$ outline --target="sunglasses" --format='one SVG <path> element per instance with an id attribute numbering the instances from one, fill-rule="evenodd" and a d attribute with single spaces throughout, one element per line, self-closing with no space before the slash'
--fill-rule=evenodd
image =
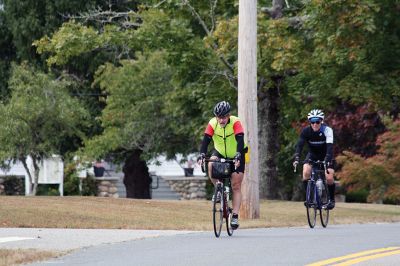
<path id="1" fill-rule="evenodd" d="M 318 121 L 311 122 L 310 120 L 311 125 L 312 124 L 320 124 L 322 122 L 318 120 Z"/>

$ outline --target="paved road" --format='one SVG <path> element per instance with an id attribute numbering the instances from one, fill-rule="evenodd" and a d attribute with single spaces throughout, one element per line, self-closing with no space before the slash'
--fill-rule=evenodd
<path id="1" fill-rule="evenodd" d="M 122 230 L 100 229 L 59 229 L 37 228 L 0 228 L 0 249 L 7 248 L 31 248 L 43 250 L 53 250 L 62 251 L 82 248 L 86 248 L 103 244 L 110 244 L 142 239 L 191 233 L 193 231 L 159 230 Z"/>
<path id="2" fill-rule="evenodd" d="M 40 239 L 23 240 L 0 244 L 0 248 L 11 244 L 26 248 L 25 241 L 30 242 L 31 247 L 43 249 L 44 245 L 34 244 L 44 240 L 51 248 L 53 240 L 58 238 L 57 242 L 65 242 L 65 238 L 69 240 L 82 238 L 81 247 L 86 246 L 89 242 L 95 246 L 78 249 L 70 254 L 60 258 L 31 265 L 167 265 L 230 265 L 305 265 L 323 260 L 330 259 L 370 250 L 376 251 L 357 255 L 333 262 L 335 263 L 357 259 L 357 265 L 400 265 L 400 223 L 390 224 L 347 225 L 330 226 L 325 229 L 318 227 L 312 230 L 306 227 L 296 228 L 284 228 L 244 229 L 236 231 L 233 237 L 228 237 L 225 233 L 221 238 L 217 239 L 213 236 L 213 232 L 142 231 L 142 236 L 129 240 L 135 234 L 134 230 L 94 230 L 104 235 L 104 231 L 110 231 L 109 239 L 113 239 L 108 245 L 106 241 L 91 242 L 96 238 L 92 235 L 87 239 L 88 235 L 83 233 L 67 233 L 71 230 L 60 230 L 61 237 L 55 236 L 59 229 L 53 229 L 52 236 L 43 233 Z M 58 244 L 52 247 L 59 247 L 63 246 L 71 248 L 64 244 Z M 377 249 L 392 247 L 392 250 L 377 250 Z M 0 237 L 4 229 L 0 229 Z M 42 229 L 41 234 L 48 229 Z M 117 234 L 111 237 L 113 231 Z M 366 262 L 360 259 L 367 258 Z M 366 257 L 371 255 L 376 258 Z M 386 256 L 390 252 L 391 256 Z"/>

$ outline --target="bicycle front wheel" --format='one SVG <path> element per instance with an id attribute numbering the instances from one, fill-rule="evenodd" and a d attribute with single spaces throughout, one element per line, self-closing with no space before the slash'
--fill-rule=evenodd
<path id="1" fill-rule="evenodd" d="M 308 223 L 310 227 L 310 228 L 314 228 L 316 223 L 317 209 L 317 205 L 315 199 L 315 185 L 312 181 L 308 181 L 306 196 L 306 206 Z"/>
<path id="2" fill-rule="evenodd" d="M 218 237 L 220 236 L 223 222 L 223 202 L 221 189 L 218 185 L 217 187 L 215 187 L 214 195 L 213 208 L 213 223 L 215 236 Z"/>
<path id="3" fill-rule="evenodd" d="M 326 181 L 324 181 L 324 188 L 322 191 L 320 198 L 320 202 L 321 206 L 320 211 L 320 217 L 321 223 L 323 227 L 327 227 L 329 220 L 329 210 L 327 207 L 328 202 L 329 200 L 328 187 Z"/>

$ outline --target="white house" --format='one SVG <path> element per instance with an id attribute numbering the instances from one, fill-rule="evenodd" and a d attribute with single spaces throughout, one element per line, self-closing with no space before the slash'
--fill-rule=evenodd
<path id="1" fill-rule="evenodd" d="M 39 166 L 40 167 L 38 184 L 59 184 L 59 189 L 60 195 L 63 196 L 63 175 L 64 175 L 63 171 L 64 165 L 62 160 L 60 156 L 53 155 L 52 157 L 44 160 Z M 4 169 L 0 169 L 0 176 L 8 176 L 12 175 L 17 176 L 23 176 L 25 180 L 25 195 L 29 195 L 29 177 L 22 163 L 18 161 L 17 163 L 11 165 L 10 169 L 6 170 Z M 28 157 L 27 164 L 32 174 L 33 167 L 32 160 Z"/>

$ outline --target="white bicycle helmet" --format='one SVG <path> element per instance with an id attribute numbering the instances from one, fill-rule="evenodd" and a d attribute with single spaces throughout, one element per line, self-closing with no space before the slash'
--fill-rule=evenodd
<path id="1" fill-rule="evenodd" d="M 316 119 L 324 120 L 324 114 L 322 110 L 318 109 L 314 109 L 309 112 L 307 118 L 309 119 L 307 120 Z"/>

